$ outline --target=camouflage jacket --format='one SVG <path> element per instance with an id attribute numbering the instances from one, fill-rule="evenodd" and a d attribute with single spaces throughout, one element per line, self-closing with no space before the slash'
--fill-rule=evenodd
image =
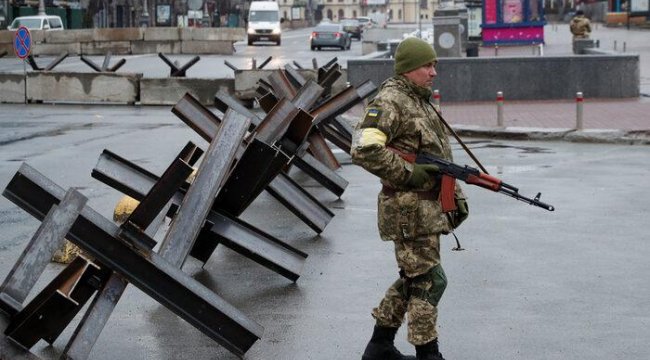
<path id="1" fill-rule="evenodd" d="M 574 37 L 575 38 L 588 38 L 591 32 L 591 28 L 589 19 L 581 15 L 582 16 L 577 16 L 573 18 L 570 23 L 570 30 Z"/>
<path id="2" fill-rule="evenodd" d="M 417 194 L 427 191 L 432 191 L 437 199 L 438 184 L 434 176 L 422 188 L 412 189 L 407 184 L 414 166 L 386 147 L 392 147 L 404 153 L 426 152 L 447 160 L 453 160 L 447 132 L 435 113 L 431 101 L 431 90 L 417 86 L 404 77 L 399 75 L 388 79 L 381 86 L 377 95 L 368 105 L 363 119 L 358 123 L 353 138 L 353 144 L 351 153 L 353 162 L 379 177 L 384 186 L 394 190 L 393 195 L 380 192 L 378 202 L 378 219 L 380 234 L 384 241 L 406 240 L 435 233 L 445 233 L 450 231 L 451 227 L 446 216 L 441 210 L 439 201 L 423 199 Z M 457 196 L 465 198 L 457 183 Z"/>

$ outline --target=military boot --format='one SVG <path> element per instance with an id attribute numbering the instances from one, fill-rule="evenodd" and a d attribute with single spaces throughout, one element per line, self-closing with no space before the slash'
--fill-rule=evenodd
<path id="1" fill-rule="evenodd" d="M 430 342 L 423 345 L 416 345 L 416 352 L 417 360 L 444 360 L 443 356 L 439 351 L 437 338 Z"/>
<path id="2" fill-rule="evenodd" d="M 396 328 L 375 326 L 371 339 L 366 348 L 362 356 L 362 360 L 416 360 L 415 356 L 406 356 L 401 354 L 394 346 L 394 339 L 398 329 Z"/>

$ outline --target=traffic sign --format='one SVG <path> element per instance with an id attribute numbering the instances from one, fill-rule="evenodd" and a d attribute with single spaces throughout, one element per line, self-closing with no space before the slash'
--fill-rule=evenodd
<path id="1" fill-rule="evenodd" d="M 24 60 L 28 57 L 31 51 L 32 40 L 30 32 L 28 28 L 24 26 L 20 26 L 14 35 L 14 39 L 13 43 L 14 47 L 14 51 L 17 57 Z"/>

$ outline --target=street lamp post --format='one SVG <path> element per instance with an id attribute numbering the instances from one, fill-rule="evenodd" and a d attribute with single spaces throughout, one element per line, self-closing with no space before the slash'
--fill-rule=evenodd
<path id="1" fill-rule="evenodd" d="M 147 0 L 143 0 L 143 9 L 140 20 L 140 24 L 138 24 L 142 27 L 147 27 L 149 24 L 149 17 Z"/>
<path id="2" fill-rule="evenodd" d="M 39 15 L 46 15 L 45 8 L 45 0 L 39 0 L 38 16 Z"/>

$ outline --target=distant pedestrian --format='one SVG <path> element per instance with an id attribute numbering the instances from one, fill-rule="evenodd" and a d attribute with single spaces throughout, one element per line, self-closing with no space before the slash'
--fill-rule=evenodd
<path id="1" fill-rule="evenodd" d="M 413 163 L 417 154 L 423 152 L 452 162 L 452 151 L 447 132 L 433 108 L 431 85 L 436 74 L 437 56 L 431 44 L 413 36 L 402 41 L 396 49 L 394 70 L 396 74 L 382 84 L 377 95 L 369 104 L 355 131 L 352 153 L 352 162 L 381 178 L 382 189 L 378 196 L 378 224 L 381 240 L 393 242 L 400 277 L 391 285 L 372 314 L 376 322 L 371 339 L 362 356 L 362 360 L 416 360 L 413 356 L 402 355 L 394 346 L 394 338 L 406 315 L 409 342 L 415 345 L 417 360 L 444 360 L 438 349 L 437 307 L 447 284 L 440 257 L 440 236 L 449 233 L 468 217 L 468 209 L 465 196 L 457 185 L 455 197 L 457 209 L 451 212 L 443 212 L 439 201 L 440 183 L 439 169 L 434 165 Z"/>
<path id="2" fill-rule="evenodd" d="M 577 10 L 575 15 L 570 22 L 570 30 L 573 35 L 573 39 L 588 39 L 592 30 L 590 24 L 590 20 L 584 16 L 584 12 L 581 10 Z"/>

